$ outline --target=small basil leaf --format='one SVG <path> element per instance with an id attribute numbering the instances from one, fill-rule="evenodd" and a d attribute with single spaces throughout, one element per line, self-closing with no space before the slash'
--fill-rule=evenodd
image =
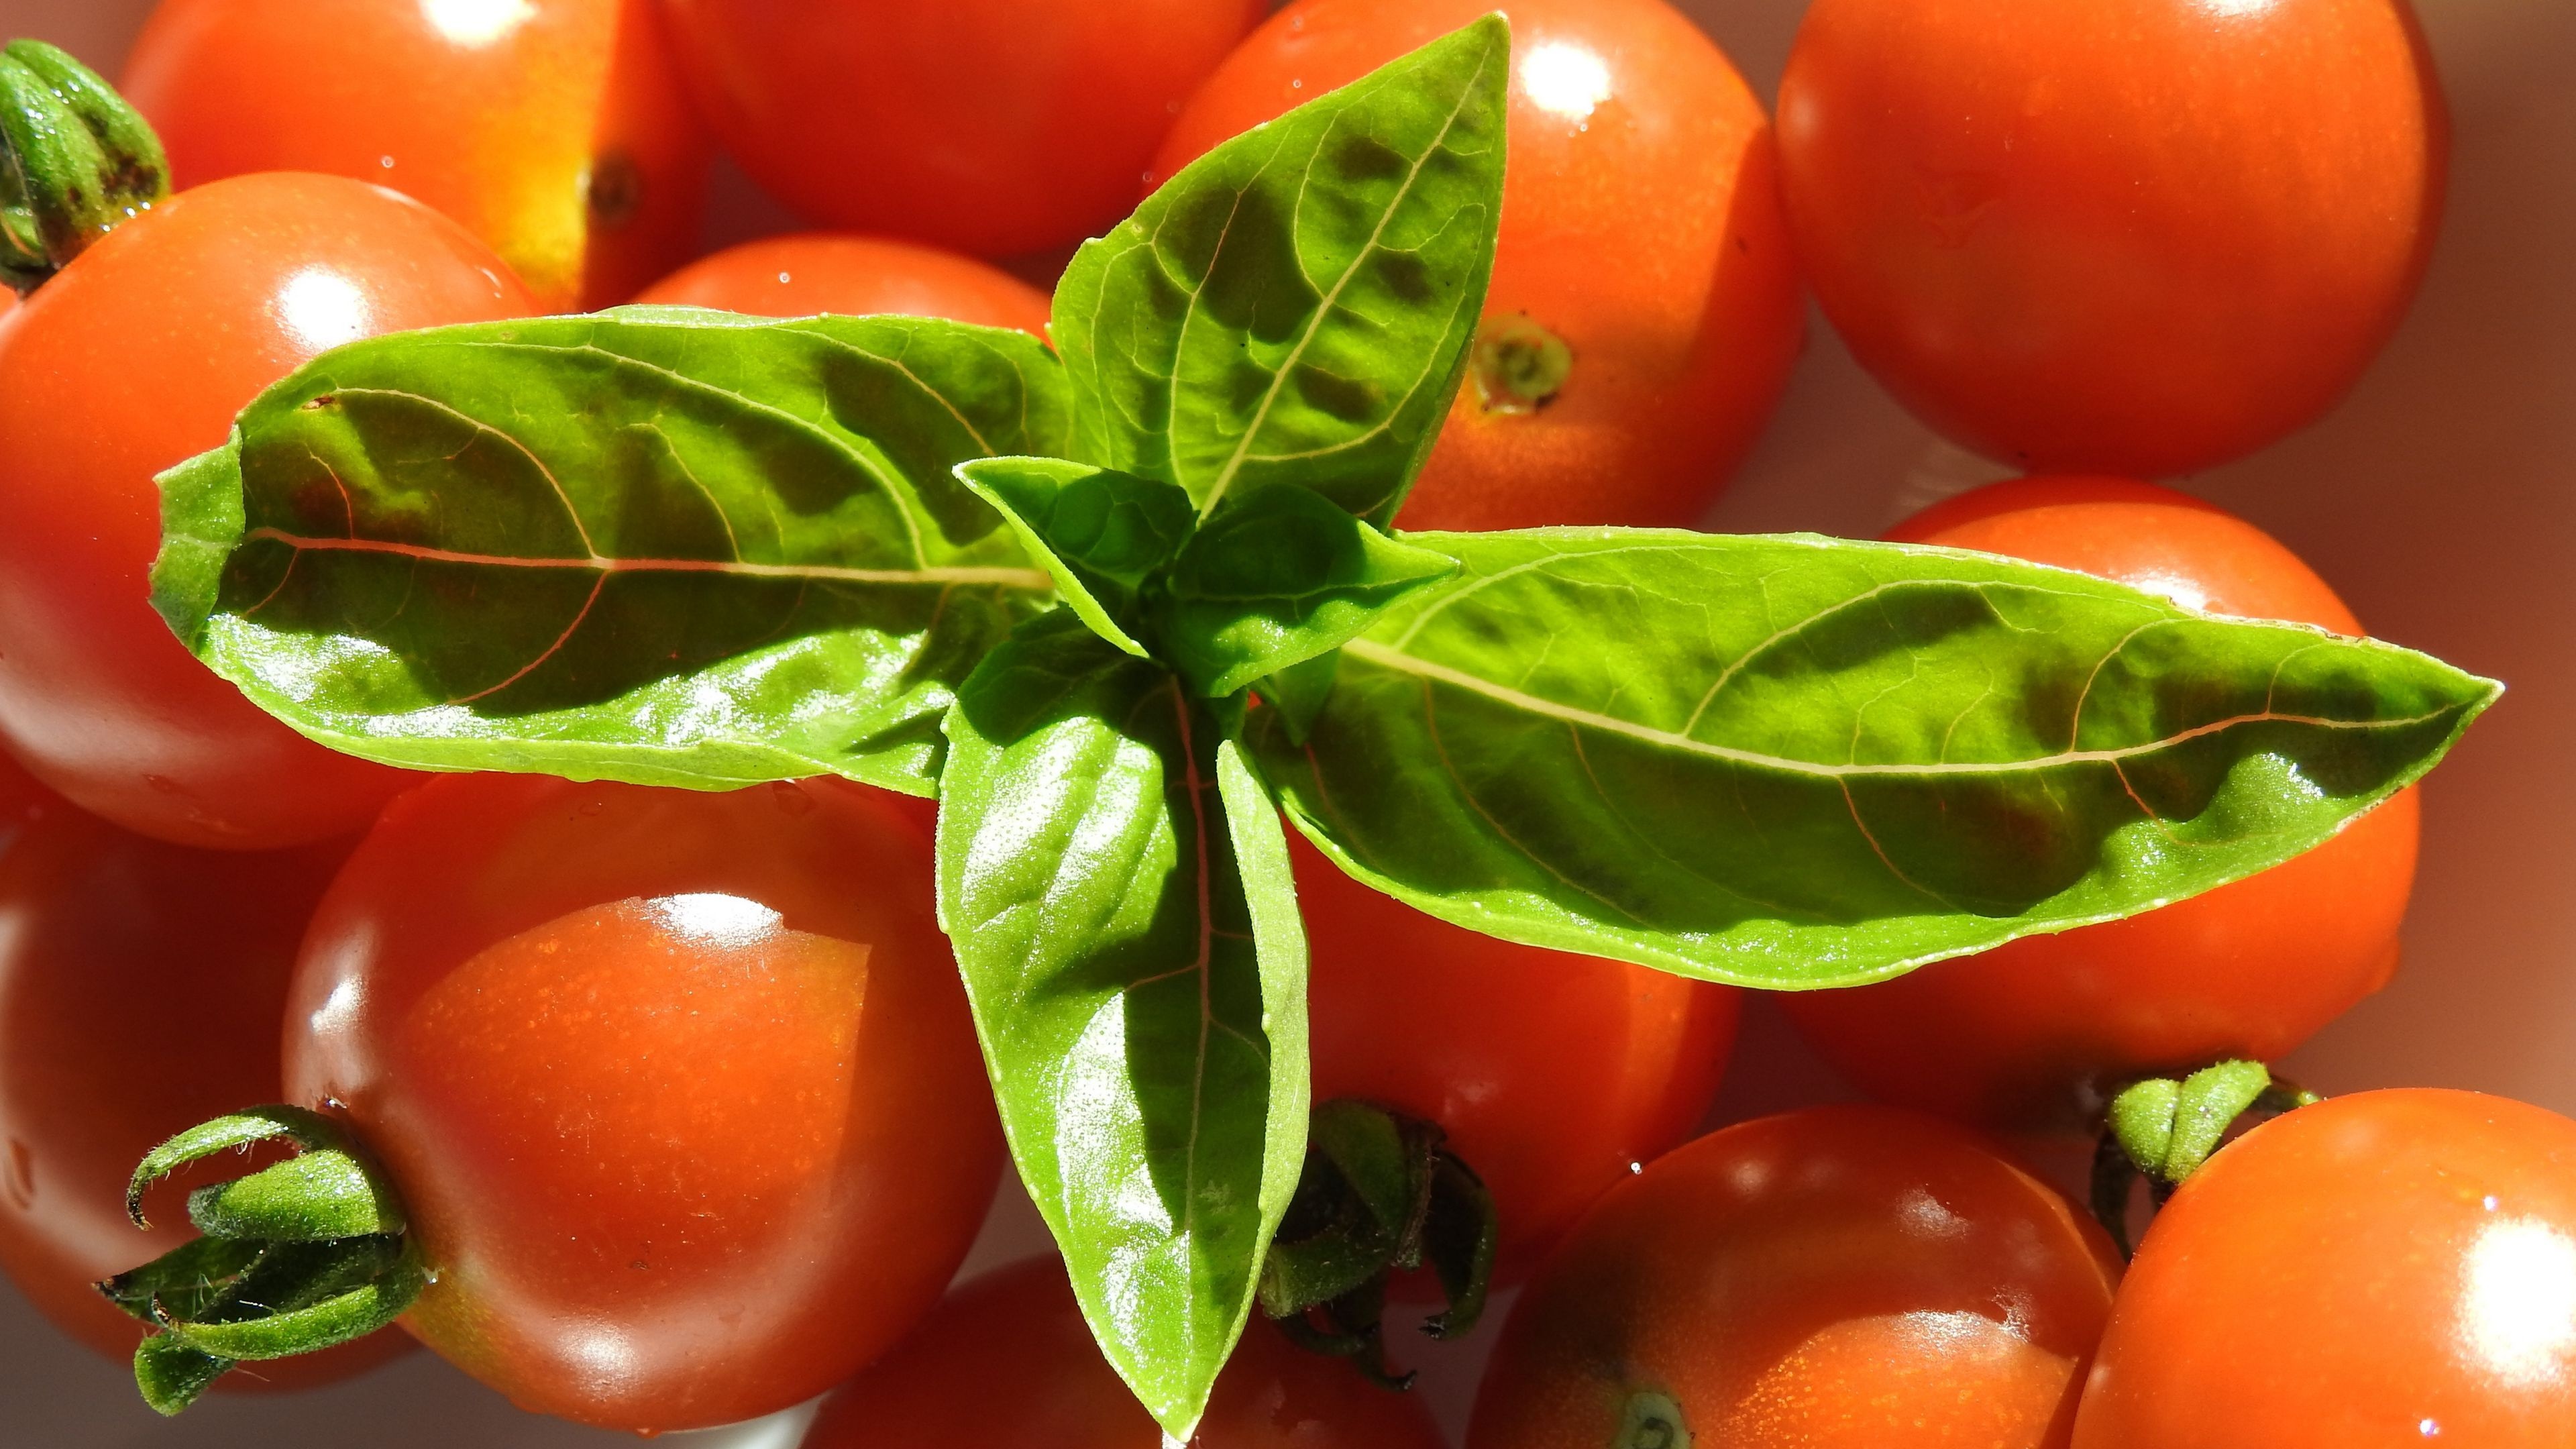
<path id="1" fill-rule="evenodd" d="M 1053 328 L 1077 398 L 1077 457 L 1184 486 L 1206 516 L 1225 500 L 1277 484 L 1314 489 L 1358 516 L 1389 520 L 1448 416 L 1489 282 L 1503 177 L 1509 29 L 1492 15 L 1214 150 L 1182 171 L 1110 235 L 1083 247 L 1057 289 Z"/>
<path id="2" fill-rule="evenodd" d="M 185 643 L 264 708 L 329 746 L 391 764 L 432 769 L 501 769 L 707 788 L 830 772 L 928 794 L 954 683 L 1051 590 L 996 513 L 952 476 L 955 464 L 983 455 L 1062 451 L 1071 425 L 1060 367 L 1033 337 L 921 318 L 829 318 L 771 322 L 685 309 L 639 309 L 382 336 L 327 353 L 261 396 L 241 415 L 232 445 L 163 476 L 166 546 L 154 576 L 155 602 Z"/>
<path id="3" fill-rule="evenodd" d="M 1180 552 L 1196 525 L 1195 508 L 1188 496 L 1173 485 L 1076 462 L 1050 458 L 998 458 L 960 464 L 958 478 L 998 510 L 1053 579 L 1060 598 L 1102 638 L 1137 658 L 1149 657 L 1149 650 L 1127 631 L 1135 623 L 1139 591 Z"/>
<path id="4" fill-rule="evenodd" d="M 1339 680 L 1303 747 L 1265 710 L 1251 717 L 1249 742 L 1299 825 L 1353 874 L 1440 917 L 1508 938 L 1760 987 L 1801 988 L 1862 983 L 2015 938 L 2129 915 L 2255 873 L 2310 848 L 2430 768 L 2500 688 L 2408 650 L 2289 624 L 2222 619 L 2084 575 L 1953 550 L 1796 537 L 1724 538 L 1677 532 L 1567 529 L 1419 538 L 1465 563 L 1460 578 L 1410 597 L 1342 651 Z"/>
<path id="5" fill-rule="evenodd" d="M 1277 814 L 1204 706 L 1167 670 L 1121 653 L 1061 611 L 1025 625 L 966 681 L 951 717 L 938 837 L 940 905 L 965 977 L 1014 1160 L 1061 1247 L 1084 1312 L 1108 1359 L 1169 1432 L 1186 1439 L 1252 1307 L 1260 1261 L 1298 1179 L 1307 1118 L 1303 947 Z"/>
<path id="6" fill-rule="evenodd" d="M 1159 609 L 1165 658 L 1207 696 L 1224 696 L 1326 653 L 1357 636 L 1396 600 L 1457 573 L 1458 562 L 1435 551 L 1397 542 L 1314 493 L 1270 488 L 1214 516 L 1181 552 L 1170 571 Z"/>

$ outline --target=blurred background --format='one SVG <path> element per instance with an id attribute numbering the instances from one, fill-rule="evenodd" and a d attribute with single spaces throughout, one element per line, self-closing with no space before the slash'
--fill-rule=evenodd
<path id="1" fill-rule="evenodd" d="M 2327 1093 L 2397 1084 L 2472 1087 L 2576 1113 L 2576 630 L 2576 225 L 2576 7 L 2563 0 L 2416 0 L 2450 100 L 2454 130 L 2449 209 L 2431 271 L 2412 315 L 2362 384 L 2321 424 L 2244 462 L 2177 482 L 2269 530 L 2323 573 L 2376 634 L 2508 682 L 2512 691 L 2425 789 L 2425 844 L 2399 978 L 2286 1064 L 2290 1075 Z M 300 1449 L 474 1445 L 513 1449 L 616 1443 L 615 1437 L 528 1416 L 424 1352 L 364 1380 L 289 1400 L 219 1394 L 177 1421 L 161 1422 L 138 1402 L 125 1372 L 57 1336 L 0 1281 L 0 1445 Z M 1866 378 L 1818 316 L 1783 407 L 1706 527 L 1737 532 L 1800 529 L 1867 536 L 1934 499 L 2005 473 L 1934 438 Z M 1756 1001 L 1712 1124 L 1850 1094 Z M 0 34 L 50 39 L 113 78 L 150 0 L 0 0 Z M 1796 0 L 1680 0 L 1769 99 L 1803 8 Z M 728 167 L 718 179 L 709 246 L 793 228 L 793 219 Z M 1007 1186 L 966 1273 L 1040 1249 L 1044 1233 L 1016 1186 Z M 1476 1344 L 1444 1351 L 1417 1341 L 1429 1395 L 1458 1428 L 1479 1362 Z M 671 1440 L 712 1449 L 788 1449 L 802 1429 L 794 1417 Z"/>

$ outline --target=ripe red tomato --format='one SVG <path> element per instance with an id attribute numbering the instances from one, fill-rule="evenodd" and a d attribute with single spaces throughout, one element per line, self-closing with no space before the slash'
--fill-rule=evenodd
<path id="1" fill-rule="evenodd" d="M 902 1344 L 828 1399 L 802 1449 L 856 1449 L 937 1444 L 965 1436 L 980 1449 L 1157 1449 L 1170 1444 L 1100 1355 L 1055 1257 L 1041 1257 L 993 1271 L 956 1291 Z M 1368 1382 L 1345 1362 L 1298 1351 L 1257 1316 L 1218 1381 L 1211 1404 L 1187 1449 L 1440 1449 L 1443 1440 L 1418 1396 L 1391 1393 Z"/>
<path id="2" fill-rule="evenodd" d="M 338 178 L 273 173 L 217 183 L 176 197 L 107 236 L 25 302 L 0 337 L 0 641 L 0 732 L 39 777 L 83 807 L 138 831 L 187 844 L 264 849 L 355 831 L 411 777 L 334 753 L 293 733 L 195 661 L 150 606 L 147 575 L 161 536 L 156 474 L 225 440 L 234 415 L 263 388 L 328 347 L 382 332 L 525 315 L 531 304 L 504 264 L 456 225 L 395 194 Z"/>
<path id="3" fill-rule="evenodd" d="M 798 317 L 827 313 L 851 316 L 894 314 L 937 317 L 995 327 L 1016 328 L 1045 338 L 1052 308 L 1049 297 L 1011 275 L 974 258 L 918 244 L 880 238 L 817 233 L 755 240 L 702 259 L 649 287 L 634 299 L 640 303 L 707 307 L 759 316 Z"/>
<path id="4" fill-rule="evenodd" d="M 2087 1362 L 2109 1314 L 2118 1270 L 2107 1239 L 2058 1195 L 1964 1132 L 1933 1119 L 1879 1108 L 1816 1108 L 1731 1127 L 1676 1151 L 1603 1199 L 1515 1306 L 1475 1405 L 1469 1449 L 1583 1449 L 1693 1443 L 1743 1449 L 2063 1449 Z"/>
<path id="5" fill-rule="evenodd" d="M 629 1431 L 698 1428 L 777 1411 L 822 1391 L 889 1346 L 936 1300 L 979 1229 L 997 1178 L 1002 1144 L 952 955 L 935 922 L 928 844 L 872 793 L 826 780 L 710 795 L 507 775 L 442 778 L 396 801 L 332 887 L 313 923 L 290 999 L 285 1061 L 290 1101 L 339 1105 L 400 1190 L 433 1280 L 403 1321 L 415 1335 L 525 1408 Z"/>
<path id="6" fill-rule="evenodd" d="M 690 82 L 711 125 L 746 171 L 801 214 L 838 229 L 918 238 L 982 255 L 1013 255 L 1067 245 L 1115 225 L 1140 195 L 1139 181 L 1176 108 L 1268 9 L 1268 0 L 1125 0 L 1118 4 L 985 0 L 872 0 L 868 4 L 782 5 L 769 0 L 665 0 Z"/>
<path id="7" fill-rule="evenodd" d="M 654 0 L 161 0 L 129 58 L 124 91 L 163 136 L 179 187 L 255 172 L 310 170 L 394 187 L 464 224 L 511 264 L 545 311 L 577 310 L 616 303 L 690 254 L 700 229 L 711 144 L 688 108 Z"/>
<path id="8" fill-rule="evenodd" d="M 2347 1449 L 2472 1445 L 2480 1449 L 2558 1449 L 2576 1441 L 2576 1122 L 2515 1101 L 2456 1091 L 2385 1090 L 2334 1099 L 2269 1121 L 2220 1151 L 2182 1186 L 2149 1229 L 2122 1288 L 2077 1420 L 2075 1449 L 2258 1449 L 2313 1445 Z"/>
<path id="9" fill-rule="evenodd" d="M 0 755 L 0 1269 L 62 1331 L 122 1362 L 145 1332 L 91 1285 L 188 1240 L 185 1192 L 213 1174 L 185 1173 L 156 1187 L 145 1203 L 155 1228 L 139 1234 L 122 1211 L 126 1179 L 146 1152 L 183 1129 L 279 1092 L 276 1036 L 303 927 L 348 847 L 344 843 L 281 854 L 194 851 L 138 837 L 71 808 Z M 303 1359 L 263 1365 L 222 1381 L 233 1387 L 297 1387 L 368 1369 L 408 1347 L 398 1336 L 382 1336 Z"/>
<path id="10" fill-rule="evenodd" d="M 2390 979 L 2418 852 L 2420 809 L 2411 789 L 2354 821 L 2324 845 L 2262 874 L 2133 918 L 2012 943 L 1866 988 L 1783 996 L 1786 1010 L 1823 1056 L 1875 1097 L 2015 1127 L 2096 1122 L 2104 1088 L 2146 1073 L 2195 1069 L 2224 1059 L 2278 1060 Z M 1898 526 L 1890 537 L 2004 554 L 2107 576 L 2217 613 L 2299 620 L 2350 635 L 2363 631 L 2325 582 L 2270 536 L 2215 507 L 2167 489 L 2122 480 L 2057 478 L 2001 483 L 1943 503 Z"/>
<path id="11" fill-rule="evenodd" d="M 2395 327 L 2422 276 L 2437 226 L 2446 172 L 2447 122 L 2433 70 L 2406 0 L 1818 0 L 1806 13 L 1779 92 L 1782 177 L 1799 260 L 1825 311 L 1862 363 L 1935 429 L 2016 466 L 2157 476 L 2194 470 L 2250 452 L 2318 417 L 2351 386 Z"/>
<path id="12" fill-rule="evenodd" d="M 1689 1137 L 1715 1100 L 1740 1013 L 1737 991 L 1623 963 L 1509 943 L 1438 920 L 1354 880 L 1299 838 L 1291 841 L 1310 950 L 1310 1035 L 1314 1101 L 1357 1098 L 1440 1125 L 1453 1152 L 1480 1175 L 1493 1195 L 1502 1232 L 1497 1275 L 1516 1279 L 1537 1262 L 1603 1192 Z"/>
<path id="13" fill-rule="evenodd" d="M 1802 303 L 1775 190 L 1773 140 L 1763 108 L 1720 50 L 1664 0 L 1302 0 L 1276 15 L 1214 74 L 1173 127 L 1154 169 L 1163 177 L 1220 143 L 1496 9 L 1508 13 L 1514 33 L 1509 165 L 1498 253 L 1478 358 L 1400 521 L 1412 528 L 1502 529 L 1549 524 L 1689 524 L 1712 500 L 1767 419 L 1803 337 Z M 1507 386 L 1505 360 L 1542 357 L 1551 337 L 1570 350 L 1570 367 L 1552 394 Z"/>

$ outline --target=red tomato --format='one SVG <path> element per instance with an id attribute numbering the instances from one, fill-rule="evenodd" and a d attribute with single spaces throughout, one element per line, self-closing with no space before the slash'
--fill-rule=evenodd
<path id="1" fill-rule="evenodd" d="M 1051 310 L 1050 297 L 1009 274 L 971 257 L 902 241 L 831 234 L 805 234 L 752 241 L 699 260 L 651 286 L 634 299 L 639 303 L 694 306 L 772 317 L 897 314 L 936 317 L 989 326 L 1015 328 L 1045 338 Z"/>
<path id="2" fill-rule="evenodd" d="M 2264 873 L 2140 916 L 2011 944 L 1860 989 L 1783 996 L 1785 1009 L 1824 1056 L 1868 1092 L 1894 1102 L 2012 1126 L 2092 1124 L 2105 1088 L 2150 1072 L 2191 1070 L 2230 1058 L 2276 1061 L 2391 978 L 2416 861 L 2420 812 L 2411 789 L 2354 821 L 2324 845 Z M 1943 503 L 1898 526 L 1891 538 L 1999 553 L 2110 577 L 2217 613 L 2299 620 L 2351 635 L 2362 628 L 2322 579 L 2266 533 L 2210 505 L 2164 488 L 2121 480 L 2057 478 L 2002 483 Z"/>
<path id="3" fill-rule="evenodd" d="M 1769 119 L 1723 52 L 1662 0 L 1305 0 L 1282 11 L 1228 60 L 1179 117 L 1155 167 L 1165 177 L 1216 145 L 1496 9 L 1508 13 L 1514 33 L 1509 165 L 1497 261 L 1483 329 L 1487 343 L 1531 348 L 1551 335 L 1570 350 L 1570 370 L 1553 394 L 1538 400 L 1517 395 L 1479 358 L 1401 519 L 1410 528 L 1502 529 L 1549 524 L 1687 524 L 1707 507 L 1769 416 L 1802 340 L 1803 309 L 1776 192 Z"/>
<path id="4" fill-rule="evenodd" d="M 840 229 L 919 238 L 982 255 L 1012 255 L 1066 245 L 1113 226 L 1136 203 L 1141 176 L 1179 104 L 1268 9 L 1268 0 L 1130 0 L 1068 4 L 1047 0 L 871 0 L 868 4 L 783 5 L 771 0 L 665 0 L 700 107 L 734 156 L 768 190 L 811 219 Z"/>
<path id="5" fill-rule="evenodd" d="M 1476 1402 L 1469 1449 L 1584 1449 L 1692 1443 L 1743 1449 L 2031 1449 L 2065 1445 L 2085 1365 L 2110 1312 L 2117 1265 L 2104 1235 L 2056 1194 L 1956 1127 L 1880 1107 L 1817 1108 L 1731 1127 L 1672 1153 L 1603 1199 L 1515 1306 Z"/>
<path id="6" fill-rule="evenodd" d="M 1517 1278 L 1547 1252 L 1602 1193 L 1689 1137 L 1714 1101 L 1735 1034 L 1740 996 L 1734 990 L 1618 962 L 1514 944 L 1443 922 L 1355 881 L 1298 837 L 1291 840 L 1310 949 L 1310 1041 L 1315 1101 L 1355 1097 L 1438 1124 L 1448 1133 L 1450 1150 L 1477 1171 L 1493 1194 L 1502 1230 L 1499 1275 Z"/>
<path id="7" fill-rule="evenodd" d="M 301 932 L 347 845 L 275 854 L 194 851 L 129 834 L 72 808 L 0 756 L 0 1268 L 61 1330 L 120 1362 L 130 1357 L 144 1329 L 101 1297 L 91 1284 L 187 1241 L 186 1189 L 220 1174 L 188 1173 L 160 1185 L 146 1198 L 154 1230 L 139 1234 L 122 1211 L 126 1180 L 143 1154 L 183 1129 L 279 1093 L 276 1035 Z M 383 1336 L 304 1359 L 261 1365 L 221 1381 L 231 1387 L 304 1387 L 369 1368 L 408 1346 L 397 1336 Z"/>
<path id="8" fill-rule="evenodd" d="M 1807 11 L 1780 89 L 1782 180 L 1799 259 L 1826 312 L 1860 361 L 1929 424 L 1958 441 L 2021 467 L 2161 475 L 2195 470 L 2247 453 L 2317 418 L 2353 384 L 2404 314 L 2428 260 L 2444 192 L 2448 126 L 2434 73 L 2406 0 L 1819 0 Z"/>
<path id="9" fill-rule="evenodd" d="M 357 830 L 412 777 L 332 753 L 269 717 L 193 659 L 150 606 L 147 574 L 161 538 L 156 474 L 225 440 L 236 412 L 266 386 L 329 347 L 382 332 L 525 315 L 531 304 L 506 267 L 456 225 L 395 194 L 338 178 L 273 173 L 213 184 L 170 200 L 104 238 L 25 303 L 0 334 L 0 616 L 0 734 L 39 777 L 83 807 L 129 828 L 187 844 L 252 849 L 289 845 Z"/>
<path id="10" fill-rule="evenodd" d="M 937 1299 L 978 1230 L 997 1179 L 1001 1142 L 952 955 L 934 920 L 928 844 L 870 793 L 824 780 L 716 795 L 523 777 L 469 776 L 438 780 L 396 802 L 338 879 L 314 921 L 290 999 L 285 1069 L 290 1101 L 339 1105 L 399 1188 L 434 1280 L 403 1321 L 417 1337 L 526 1408 L 616 1429 L 665 1430 L 720 1424 L 779 1410 L 822 1391 L 889 1346 Z"/>
<path id="11" fill-rule="evenodd" d="M 690 254 L 700 228 L 711 145 L 680 94 L 680 80 L 652 0 L 161 0 L 129 58 L 124 91 L 163 136 L 179 187 L 261 171 L 310 171 L 351 177 L 399 189 L 467 226 L 513 267 L 545 311 L 611 305 Z"/>
<path id="12" fill-rule="evenodd" d="M 1100 1355 L 1056 1259 L 1045 1256 L 993 1271 L 953 1293 L 906 1342 L 831 1396 L 802 1449 L 863 1449 L 970 1441 L 980 1449 L 1160 1449 L 1169 1442 Z M 1417 1396 L 1391 1393 L 1370 1383 L 1343 1361 L 1302 1353 L 1256 1317 L 1217 1383 L 1213 1399 L 1188 1449 L 1440 1449 L 1443 1440 Z"/>
<path id="13" fill-rule="evenodd" d="M 2560 1449 L 2576 1441 L 2576 1122 L 2519 1102 L 2456 1091 L 2385 1090 L 2339 1098 L 2272 1120 L 2224 1148 L 2182 1186 L 2149 1229 L 2123 1286 L 2077 1419 L 2075 1449 L 2388 1449 L 2465 1444 L 2481 1449 Z"/>

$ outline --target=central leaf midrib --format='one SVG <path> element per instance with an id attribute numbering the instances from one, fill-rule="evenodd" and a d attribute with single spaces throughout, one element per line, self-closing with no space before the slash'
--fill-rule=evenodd
<path id="1" fill-rule="evenodd" d="M 270 541 L 301 551 L 353 552 L 398 557 L 413 561 L 511 569 L 583 571 L 607 573 L 695 573 L 756 578 L 876 584 L 988 584 L 1034 592 L 1052 592 L 1054 583 L 1042 570 L 989 566 L 930 566 L 908 569 L 872 569 L 816 564 L 767 564 L 744 561 L 600 556 L 518 556 L 481 553 L 377 540 L 305 536 L 266 526 L 247 531 L 242 541 Z"/>
<path id="2" fill-rule="evenodd" d="M 1623 736 L 1663 749 L 1775 772 L 1837 780 L 1872 777 L 1942 778 L 2017 774 L 2095 764 L 2113 765 L 2157 754 L 2197 739 L 2253 724 L 2282 723 L 2329 730 L 2397 730 L 2429 724 L 2459 713 L 2453 706 L 2414 716 L 2374 720 L 2341 720 L 2268 711 L 2230 716 L 2138 744 L 2098 750 L 2070 750 L 2011 761 L 1842 763 L 1807 761 L 1700 740 L 1603 713 L 1563 704 L 1364 639 L 1345 645 L 1344 651 L 1372 664 L 1466 690 L 1512 708 L 1582 727 Z"/>

